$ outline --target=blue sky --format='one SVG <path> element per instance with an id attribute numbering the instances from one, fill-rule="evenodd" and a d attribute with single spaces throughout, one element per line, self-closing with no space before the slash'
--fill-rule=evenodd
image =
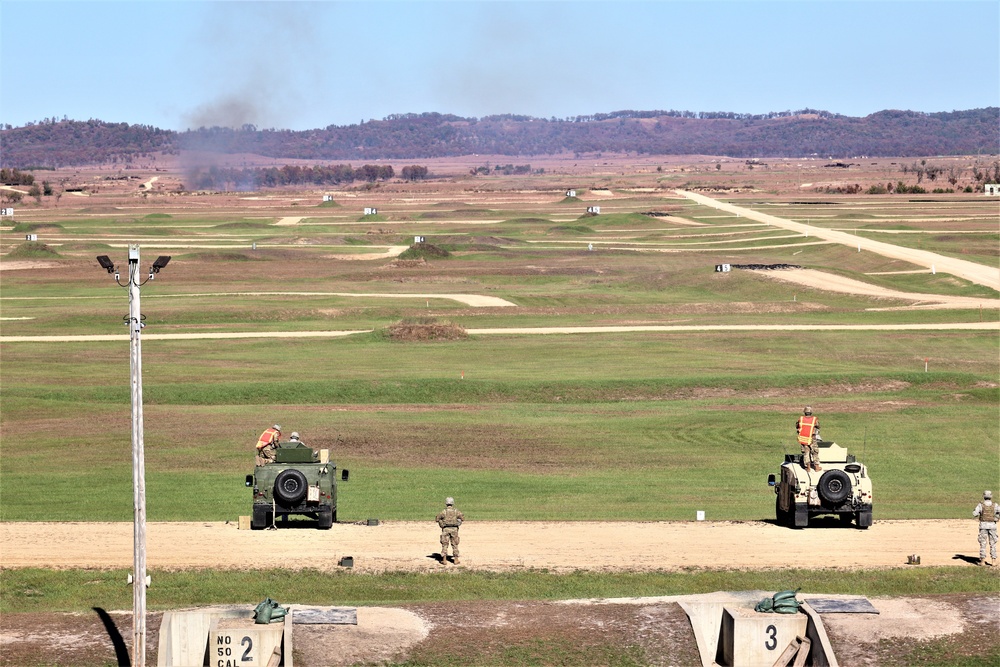
<path id="1" fill-rule="evenodd" d="M 396 113 L 438 112 L 477 117 L 506 113 L 558 118 L 627 109 L 666 109 L 757 113 L 812 108 L 860 117 L 883 109 L 946 111 L 1000 105 L 1000 4 L 996 0 L 919 2 L 907 1 L 652 1 L 642 2 L 589 0 L 545 2 L 489 1 L 246 2 L 158 1 L 61 2 L 4 0 L 0 2 L 0 122 L 16 126 L 50 117 L 138 123 L 173 129 L 217 125 L 302 129 L 351 124 Z"/>

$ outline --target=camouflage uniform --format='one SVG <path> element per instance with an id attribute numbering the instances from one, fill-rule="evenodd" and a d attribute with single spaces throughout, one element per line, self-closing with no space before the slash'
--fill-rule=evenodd
<path id="1" fill-rule="evenodd" d="M 998 540 L 997 521 L 1000 516 L 1000 508 L 991 499 L 991 492 L 986 492 L 982 503 L 978 504 L 974 510 L 973 516 L 979 518 L 979 534 L 978 539 L 980 547 L 980 564 L 985 564 L 986 558 L 987 542 L 989 545 L 991 558 L 995 565 L 997 558 L 997 544 Z"/>
<path id="2" fill-rule="evenodd" d="M 453 562 L 459 564 L 459 528 L 464 520 L 464 516 L 462 512 L 454 507 L 453 503 L 448 503 L 445 509 L 437 515 L 436 521 L 442 530 L 440 538 L 442 563 L 447 563 L 448 549 L 449 543 L 452 547 Z"/>

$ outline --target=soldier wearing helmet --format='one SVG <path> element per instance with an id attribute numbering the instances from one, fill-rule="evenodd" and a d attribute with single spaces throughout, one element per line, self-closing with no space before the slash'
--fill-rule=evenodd
<path id="1" fill-rule="evenodd" d="M 442 531 L 440 536 L 441 550 L 441 564 L 448 564 L 448 545 L 452 546 L 452 562 L 459 565 L 459 528 L 464 521 L 464 514 L 454 506 L 454 500 L 451 496 L 445 499 L 446 508 L 436 516 L 436 521 Z"/>
<path id="2" fill-rule="evenodd" d="M 274 455 L 274 451 L 279 445 L 281 433 L 281 425 L 275 424 L 274 426 L 265 430 L 260 436 L 256 445 L 256 465 L 264 465 L 273 462 Z"/>
<path id="3" fill-rule="evenodd" d="M 806 406 L 803 411 L 803 416 L 798 419 L 795 425 L 796 435 L 802 450 L 802 466 L 807 470 L 821 471 L 819 464 L 818 442 L 819 438 L 819 425 L 818 418 L 813 415 L 812 407 Z"/>
<path id="4" fill-rule="evenodd" d="M 986 551 L 988 542 L 990 549 L 991 561 L 990 565 L 995 565 L 997 558 L 997 544 L 998 540 L 997 523 L 1000 518 L 1000 509 L 992 500 L 992 492 L 986 489 L 983 496 L 983 501 L 977 505 L 972 515 L 979 518 L 979 534 L 978 538 L 980 549 L 979 565 L 986 565 Z"/>

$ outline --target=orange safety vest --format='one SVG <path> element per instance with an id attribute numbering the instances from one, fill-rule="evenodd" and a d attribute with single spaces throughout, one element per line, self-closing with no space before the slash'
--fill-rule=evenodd
<path id="1" fill-rule="evenodd" d="M 280 432 L 273 428 L 267 428 L 261 435 L 255 449 L 260 450 L 269 445 L 276 445 L 280 437 Z"/>
<path id="2" fill-rule="evenodd" d="M 812 443 L 815 430 L 817 426 L 817 418 L 814 416 L 802 416 L 798 422 L 798 440 L 800 445 L 809 445 Z"/>

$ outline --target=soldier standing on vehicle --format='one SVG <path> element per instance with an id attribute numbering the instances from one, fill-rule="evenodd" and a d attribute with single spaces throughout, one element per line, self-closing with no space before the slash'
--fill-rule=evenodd
<path id="1" fill-rule="evenodd" d="M 274 450 L 278 447 L 281 434 L 281 425 L 275 424 L 274 426 L 265 430 L 261 435 L 256 445 L 256 465 L 263 465 L 273 462 Z"/>
<path id="2" fill-rule="evenodd" d="M 987 543 L 989 543 L 992 565 L 996 565 L 998 536 L 997 527 L 997 522 L 1000 517 L 1000 510 L 992 500 L 991 491 L 986 490 L 983 497 L 983 501 L 974 508 L 973 516 L 979 518 L 979 534 L 978 538 L 980 549 L 979 565 L 986 565 L 986 555 Z"/>
<path id="3" fill-rule="evenodd" d="M 802 450 L 802 466 L 807 470 L 821 471 L 822 469 L 819 465 L 818 441 L 819 435 L 819 425 L 818 420 L 813 414 L 812 408 L 808 406 L 804 408 L 803 416 L 799 418 L 795 425 L 796 434 Z"/>
<path id="4" fill-rule="evenodd" d="M 448 544 L 452 545 L 452 559 L 455 564 L 459 564 L 459 528 L 464 520 L 464 514 L 454 506 L 454 499 L 448 496 L 445 509 L 437 515 L 436 520 L 442 531 L 440 536 L 441 550 L 441 563 L 446 565 L 448 558 Z"/>

